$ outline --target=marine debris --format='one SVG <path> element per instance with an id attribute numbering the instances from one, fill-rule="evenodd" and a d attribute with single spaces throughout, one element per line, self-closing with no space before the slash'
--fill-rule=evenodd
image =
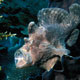
<path id="1" fill-rule="evenodd" d="M 76 43 L 76 41 L 78 37 L 79 31 L 78 29 L 76 30 L 77 25 L 80 23 L 80 5 L 75 3 L 76 4 L 72 4 L 69 8 L 69 14 L 66 10 L 58 8 L 45 8 L 39 11 L 38 16 L 38 23 L 36 26 L 35 22 L 30 22 L 28 26 L 29 36 L 29 38 L 24 38 L 25 44 L 19 49 L 15 52 L 15 56 L 14 54 L 16 68 L 21 68 L 30 66 L 35 65 L 36 65 L 43 68 L 48 71 L 50 71 L 54 66 L 59 59 L 61 61 L 63 55 L 68 55 L 69 57 L 70 49 L 69 51 L 66 47 L 66 45 L 71 46 L 75 43 Z M 73 36 L 74 34 L 76 36 L 76 40 L 75 37 Z M 72 36 L 72 40 L 70 39 Z M 71 36 L 68 35 L 72 34 L 71 35 Z"/>

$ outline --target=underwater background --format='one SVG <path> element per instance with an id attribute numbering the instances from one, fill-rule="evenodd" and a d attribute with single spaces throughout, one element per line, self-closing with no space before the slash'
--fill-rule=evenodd
<path id="1" fill-rule="evenodd" d="M 71 54 L 69 54 L 75 58 L 71 58 L 64 56 L 63 64 L 64 68 L 64 72 L 57 72 L 51 69 L 50 71 L 45 74 L 47 76 L 43 76 L 43 75 L 45 71 L 44 69 L 34 66 L 26 68 L 21 69 L 17 69 L 15 66 L 14 61 L 14 55 L 15 51 L 21 47 L 24 43 L 23 37 L 29 37 L 28 28 L 28 26 L 29 22 L 34 21 L 37 23 L 37 15 L 38 11 L 42 9 L 43 8 L 52 8 L 57 7 L 62 8 L 68 11 L 70 5 L 74 3 L 76 3 L 80 4 L 80 0 L 0 0 L 0 80 L 42 80 L 42 76 L 45 77 L 45 80 L 80 80 L 80 36 L 79 34 L 78 39 L 76 43 L 71 47 L 67 47 L 71 52 Z M 55 69 L 58 68 L 60 68 L 60 64 L 59 63 L 55 65 Z M 79 23 L 77 28 L 79 29 L 80 32 L 80 25 Z"/>

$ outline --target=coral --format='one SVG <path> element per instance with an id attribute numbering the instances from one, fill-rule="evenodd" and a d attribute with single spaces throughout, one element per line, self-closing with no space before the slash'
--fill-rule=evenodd
<path id="1" fill-rule="evenodd" d="M 14 62 L 14 52 L 22 46 L 24 42 L 23 39 L 18 38 L 14 36 L 15 37 L 9 37 L 6 41 L 5 39 L 1 40 L 0 41 L 0 62 L 1 60 L 0 65 L 2 65 L 4 66 L 11 63 Z"/>
<path id="2" fill-rule="evenodd" d="M 26 74 L 25 73 L 27 73 L 26 69 L 23 69 L 23 70 L 17 70 L 14 64 L 14 54 L 17 49 L 20 48 L 23 44 L 24 43 L 23 39 L 19 38 L 15 36 L 14 37 L 8 37 L 7 40 L 4 39 L 3 40 L 0 40 L 0 64 L 4 70 L 4 73 L 6 76 L 5 78 L 8 78 L 6 80 L 15 80 L 15 79 L 19 80 L 19 79 L 22 79 L 24 77 L 24 79 L 26 79 Z M 0 76 L 0 80 L 4 79 L 3 80 L 5 80 L 5 79 L 2 78 L 2 77 Z M 0 75 L 2 75 L 2 73 L 0 73 Z M 20 75 L 19 73 L 21 73 Z M 24 74 L 22 75 L 22 74 Z M 17 74 L 18 73 L 18 74 Z M 19 74 L 19 75 L 18 74 Z M 17 75 L 17 76 L 16 75 Z M 16 76 L 16 77 L 15 77 Z M 1 78 L 2 78 L 2 79 Z"/>
<path id="3" fill-rule="evenodd" d="M 72 4 L 69 9 L 69 13 L 65 10 L 58 8 L 45 8 L 39 11 L 38 16 L 38 21 L 39 21 L 37 25 L 33 22 L 30 22 L 28 26 L 29 34 L 29 39 L 24 38 L 25 43 L 21 48 L 17 50 L 14 56 L 15 58 L 15 63 L 17 68 L 28 67 L 26 66 L 36 65 L 40 67 L 42 67 L 48 71 L 50 71 L 50 69 L 52 69 L 59 59 L 61 62 L 62 60 L 63 55 L 69 55 L 70 51 L 66 48 L 66 41 L 67 39 L 68 43 L 69 46 L 74 44 L 74 42 L 75 44 L 78 37 L 79 31 L 75 29 L 80 22 L 80 5 L 79 5 L 75 3 L 76 4 Z M 76 38 L 72 37 L 73 35 L 75 36 L 76 34 Z M 71 38 L 73 39 L 73 43 L 70 39 Z M 68 35 L 72 34 L 71 35 L 71 36 Z"/>
<path id="4" fill-rule="evenodd" d="M 7 78 L 7 80 L 16 80 L 14 79 L 19 80 L 26 80 L 26 79 L 30 74 L 31 76 L 31 73 L 35 74 L 36 76 L 38 72 L 38 74 L 41 72 L 39 68 L 35 67 L 35 66 L 22 69 L 17 69 L 13 63 L 12 64 L 8 64 L 6 68 L 5 67 L 5 71 Z"/>
<path id="5" fill-rule="evenodd" d="M 1 3 L 0 8 L 0 26 L 3 26 L 1 27 L 0 28 L 0 30 L 3 30 L 1 31 L 0 32 L 5 32 L 6 30 L 13 33 L 17 33 L 20 37 L 24 37 L 22 36 L 27 35 L 28 37 L 28 32 L 25 32 L 25 28 L 27 31 L 27 28 L 26 28 L 29 22 L 34 20 L 34 21 L 38 22 L 37 21 L 36 15 L 38 11 L 44 7 L 47 7 L 47 2 L 43 0 L 38 1 L 38 0 L 33 1 L 33 0 L 28 1 L 30 0 L 6 0 L 8 1 L 5 0 Z M 2 29 L 3 27 L 4 29 L 5 30 Z M 36 5 L 36 9 L 35 7 Z"/>
<path id="6" fill-rule="evenodd" d="M 4 70 L 1 70 L 0 73 L 0 80 L 6 80 L 6 76 Z"/>

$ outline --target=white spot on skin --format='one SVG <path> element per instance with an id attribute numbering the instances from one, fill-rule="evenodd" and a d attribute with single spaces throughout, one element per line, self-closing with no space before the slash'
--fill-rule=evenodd
<path id="1" fill-rule="evenodd" d="M 46 13 L 43 13 L 43 15 L 46 15 Z"/>
<path id="2" fill-rule="evenodd" d="M 55 11 L 51 11 L 51 14 L 55 13 L 53 12 Z"/>
<path id="3" fill-rule="evenodd" d="M 57 14 L 57 11 L 55 11 L 55 14 Z"/>

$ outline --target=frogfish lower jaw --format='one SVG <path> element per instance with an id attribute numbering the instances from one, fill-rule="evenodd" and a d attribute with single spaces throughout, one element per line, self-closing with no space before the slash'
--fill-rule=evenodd
<path id="1" fill-rule="evenodd" d="M 32 65 L 32 62 L 29 63 L 27 63 L 26 60 L 23 59 L 23 60 L 18 60 L 18 62 L 14 64 L 16 65 L 16 68 L 24 68 L 24 67 L 27 67 Z M 15 62 L 16 62 L 16 61 Z"/>
<path id="2" fill-rule="evenodd" d="M 22 68 L 26 66 L 26 61 L 25 60 L 21 60 L 16 63 L 16 68 Z"/>
<path id="3" fill-rule="evenodd" d="M 16 68 L 20 68 L 27 67 L 32 65 L 32 58 L 30 54 L 26 52 L 27 53 L 23 52 L 25 51 L 20 50 L 16 51 L 15 58 L 15 62 Z"/>

